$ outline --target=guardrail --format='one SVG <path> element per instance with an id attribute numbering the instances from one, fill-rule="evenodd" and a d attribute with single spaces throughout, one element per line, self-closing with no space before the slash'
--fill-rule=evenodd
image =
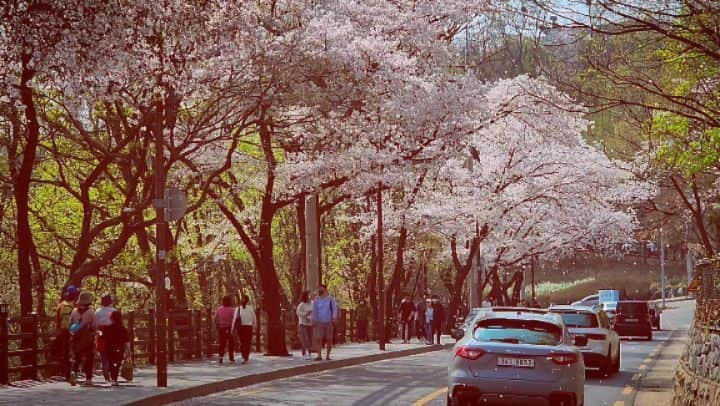
<path id="1" fill-rule="evenodd" d="M 35 313 L 22 317 L 9 318 L 6 311 L 7 305 L 0 304 L 0 384 L 7 384 L 15 380 L 47 378 L 59 375 L 60 362 L 50 357 L 49 350 L 52 342 L 55 338 L 54 319 L 50 317 L 38 317 Z M 202 359 L 218 354 L 217 333 L 213 318 L 214 314 L 210 308 L 203 309 L 173 309 L 168 312 L 167 321 L 167 337 L 168 361 L 173 362 Z M 130 337 L 130 355 L 134 365 L 155 364 L 157 341 L 155 323 L 156 316 L 152 308 L 144 311 L 132 310 L 125 313 L 125 321 Z M 344 343 L 351 340 L 356 323 L 353 310 L 340 309 L 336 329 L 335 343 Z M 293 348 L 300 348 L 297 336 L 297 319 L 294 311 L 283 311 L 282 318 L 286 334 L 286 342 Z M 258 325 L 253 334 L 253 348 L 260 353 L 267 339 L 266 333 L 267 319 L 260 310 L 256 310 Z"/>

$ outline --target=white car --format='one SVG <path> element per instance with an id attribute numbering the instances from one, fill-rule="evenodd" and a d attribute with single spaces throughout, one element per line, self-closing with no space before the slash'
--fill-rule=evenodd
<path id="1" fill-rule="evenodd" d="M 560 314 L 570 333 L 574 335 L 585 335 L 588 339 L 587 345 L 581 348 L 586 367 L 598 368 L 603 375 L 609 375 L 619 371 L 621 358 L 620 336 L 611 328 L 609 318 L 605 312 L 597 307 L 560 305 L 549 307 L 549 312 Z"/>
<path id="2" fill-rule="evenodd" d="M 589 306 L 599 305 L 599 294 L 594 294 L 592 295 L 587 296 L 580 300 L 572 303 L 572 305 Z"/>

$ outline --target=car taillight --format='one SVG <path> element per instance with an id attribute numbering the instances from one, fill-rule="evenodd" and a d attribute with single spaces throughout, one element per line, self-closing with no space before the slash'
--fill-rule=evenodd
<path id="1" fill-rule="evenodd" d="M 602 334 L 587 334 L 588 339 L 591 340 L 604 340 L 606 339 L 606 335 Z"/>
<path id="2" fill-rule="evenodd" d="M 484 350 L 476 348 L 471 348 L 466 346 L 462 346 L 457 348 L 455 354 L 460 357 L 472 360 L 476 360 L 486 353 Z"/>
<path id="3" fill-rule="evenodd" d="M 555 363 L 559 365 L 570 365 L 576 363 L 578 360 L 578 356 L 574 353 L 551 353 L 547 358 Z"/>

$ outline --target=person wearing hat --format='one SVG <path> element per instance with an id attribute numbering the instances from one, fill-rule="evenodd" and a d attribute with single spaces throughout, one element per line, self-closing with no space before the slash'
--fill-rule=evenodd
<path id="1" fill-rule="evenodd" d="M 88 292 L 83 292 L 79 295 L 76 305 L 70 316 L 71 347 L 73 356 L 72 369 L 70 376 L 70 384 L 74 386 L 77 382 L 77 374 L 81 366 L 86 378 L 84 386 L 92 386 L 92 379 L 94 362 L 95 344 L 96 316 L 95 312 L 91 307 L 94 301 L 93 295 Z"/>
<path id="2" fill-rule="evenodd" d="M 71 366 L 70 359 L 70 346 L 69 318 L 75 306 L 75 302 L 79 294 L 79 289 L 72 284 L 63 291 L 61 300 L 56 309 L 55 330 L 55 339 L 56 351 L 55 355 L 59 361 L 61 371 L 66 380 L 70 379 Z"/>
<path id="3" fill-rule="evenodd" d="M 110 362 L 108 354 L 106 350 L 103 335 L 103 328 L 112 325 L 111 315 L 118 310 L 113 305 L 114 302 L 111 294 L 106 294 L 101 297 L 101 307 L 96 312 L 96 326 L 99 332 L 96 342 L 96 346 L 99 353 L 100 353 L 103 375 L 107 384 L 111 381 L 110 372 Z"/>

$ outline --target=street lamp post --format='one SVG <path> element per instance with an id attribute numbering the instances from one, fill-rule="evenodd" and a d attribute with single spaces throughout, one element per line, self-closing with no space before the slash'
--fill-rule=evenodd
<path id="1" fill-rule="evenodd" d="M 664 310 L 666 301 L 665 288 L 665 248 L 663 236 L 663 230 L 661 226 L 660 231 L 660 276 L 661 280 L 660 283 L 661 289 L 662 307 Z"/>
<path id="2" fill-rule="evenodd" d="M 165 220 L 165 194 L 166 172 L 163 149 L 164 148 L 162 103 L 157 99 L 156 104 L 156 115 L 153 125 L 152 131 L 155 143 L 155 152 L 153 174 L 153 203 L 156 214 L 156 238 L 155 283 L 156 307 L 156 359 L 157 387 L 167 387 L 166 309 L 165 286 L 166 262 L 168 247 L 168 224 Z"/>

